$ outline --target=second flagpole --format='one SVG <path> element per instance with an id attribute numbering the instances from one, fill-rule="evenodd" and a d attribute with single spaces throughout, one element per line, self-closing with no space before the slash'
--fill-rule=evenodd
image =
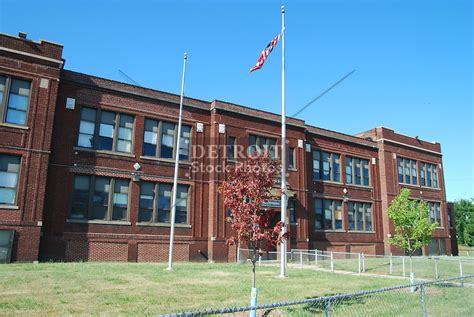
<path id="1" fill-rule="evenodd" d="M 285 18 L 285 10 L 284 6 L 281 7 L 282 17 L 282 29 L 281 33 L 282 39 L 282 109 L 281 120 L 282 118 L 281 127 L 282 131 L 281 142 L 281 189 L 281 222 L 283 223 L 282 234 L 283 236 L 287 231 L 287 196 L 286 173 L 286 126 L 285 103 Z M 281 254 L 280 277 L 286 277 L 287 255 L 287 239 L 283 238 L 281 246 Z"/>

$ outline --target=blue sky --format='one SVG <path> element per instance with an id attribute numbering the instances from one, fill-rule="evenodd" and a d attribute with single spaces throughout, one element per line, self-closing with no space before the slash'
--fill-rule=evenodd
<path id="1" fill-rule="evenodd" d="M 473 3 L 467 0 L 397 1 L 367 1 L 318 0 L 314 1 L 286 1 L 286 32 L 287 113 L 292 114 L 345 74 L 354 69 L 354 74 L 298 116 L 310 124 L 350 134 L 383 125 L 404 134 L 430 141 L 439 141 L 442 146 L 448 200 L 474 197 L 473 128 Z M 249 74 L 248 69 L 254 65 L 261 50 L 279 31 L 281 26 L 280 1 L 100 1 L 20 1 L 0 0 L 0 32 L 15 34 L 24 30 L 32 40 L 44 39 L 65 44 L 64 55 L 68 69 L 122 81 L 119 68 L 142 85 L 179 94 L 183 51 L 189 52 L 186 95 L 206 100 L 219 99 L 278 113 L 281 106 L 280 47 L 276 48 L 261 71 Z"/>

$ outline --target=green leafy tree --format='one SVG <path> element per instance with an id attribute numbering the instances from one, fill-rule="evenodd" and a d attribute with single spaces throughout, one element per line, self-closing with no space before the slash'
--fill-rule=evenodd
<path id="1" fill-rule="evenodd" d="M 388 214 L 394 225 L 395 232 L 393 236 L 390 240 L 390 244 L 394 245 L 406 251 L 410 257 L 410 266 L 412 272 L 412 263 L 411 258 L 415 251 L 422 248 L 430 243 L 433 232 L 438 225 L 437 223 L 431 224 L 429 214 L 429 208 L 425 202 L 420 202 L 410 199 L 410 189 L 402 189 L 400 193 L 392 202 L 388 209 Z"/>
<path id="2" fill-rule="evenodd" d="M 456 219 L 456 229 L 458 237 L 458 243 L 463 245 L 474 246 L 474 199 L 461 199 L 455 203 Z"/>

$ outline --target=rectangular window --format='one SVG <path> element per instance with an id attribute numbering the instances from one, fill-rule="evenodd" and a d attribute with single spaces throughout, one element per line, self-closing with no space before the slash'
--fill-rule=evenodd
<path id="1" fill-rule="evenodd" d="M 346 184 L 361 185 L 366 186 L 370 186 L 370 179 L 369 160 L 363 159 L 347 156 L 346 159 Z"/>
<path id="2" fill-rule="evenodd" d="M 406 184 L 417 185 L 418 183 L 418 176 L 417 161 L 399 157 L 398 160 L 398 171 L 399 183 Z"/>
<path id="3" fill-rule="evenodd" d="M 448 224 L 451 229 L 453 226 L 453 221 L 452 208 L 448 207 Z"/>
<path id="4" fill-rule="evenodd" d="M 139 220 L 141 222 L 156 223 L 170 223 L 172 192 L 172 184 L 166 183 L 156 183 L 142 182 L 140 189 L 140 197 Z M 189 185 L 178 185 L 177 193 L 175 223 L 182 224 L 188 224 L 188 208 Z"/>
<path id="5" fill-rule="evenodd" d="M 353 202 L 349 202 L 348 205 L 349 230 L 354 231 L 373 231 L 373 222 L 372 203 Z"/>
<path id="6" fill-rule="evenodd" d="M 132 153 L 134 117 L 129 115 L 107 111 L 103 111 L 99 109 L 95 109 L 83 107 L 81 110 L 81 117 L 77 145 L 80 147 L 127 153 Z"/>
<path id="7" fill-rule="evenodd" d="M 294 224 L 295 222 L 296 224 L 296 201 L 294 199 L 290 199 L 288 202 L 289 213 L 290 217 L 290 223 Z"/>
<path id="8" fill-rule="evenodd" d="M 420 169 L 421 177 L 421 182 L 422 186 L 434 188 L 439 188 L 438 176 L 438 172 L 437 165 L 433 164 L 425 163 L 421 163 L 421 171 Z"/>
<path id="9" fill-rule="evenodd" d="M 28 112 L 31 89 L 31 82 L 4 76 L 0 76 L 0 122 L 10 123 L 23 126 L 26 125 L 27 112 Z"/>
<path id="10" fill-rule="evenodd" d="M 227 159 L 230 160 L 236 160 L 236 137 L 231 136 L 230 135 L 228 139 L 227 152 Z"/>
<path id="11" fill-rule="evenodd" d="M 175 158 L 175 148 L 176 142 L 175 137 L 177 134 L 178 125 L 170 122 L 165 122 L 149 119 L 145 119 L 144 141 L 143 150 L 143 155 L 146 156 L 170 159 Z M 179 156 L 180 160 L 184 160 L 188 161 L 190 159 L 191 133 L 191 127 L 186 125 L 182 125 L 181 132 Z"/>
<path id="12" fill-rule="evenodd" d="M 270 158 L 274 159 L 277 157 L 276 148 L 276 140 L 277 139 L 260 136 L 254 135 L 250 135 L 249 138 L 249 147 L 248 151 L 249 155 L 254 155 L 257 153 L 262 154 L 266 152 L 268 152 Z"/>
<path id="13" fill-rule="evenodd" d="M 288 164 L 289 169 L 294 169 L 296 168 L 295 163 L 295 148 L 293 147 L 289 147 Z"/>
<path id="14" fill-rule="evenodd" d="M 71 211 L 70 218 L 77 219 L 115 221 L 127 221 L 128 217 L 129 195 L 129 180 L 94 176 L 74 175 L 73 188 Z"/>
<path id="15" fill-rule="evenodd" d="M 325 230 L 343 230 L 343 219 L 342 202 L 337 200 L 324 199 L 316 198 L 315 201 L 315 228 Z"/>
<path id="16" fill-rule="evenodd" d="M 340 176 L 341 172 L 340 160 L 340 156 L 339 154 L 322 151 L 318 150 L 313 150 L 313 180 L 324 180 L 336 182 L 341 182 Z"/>
<path id="17" fill-rule="evenodd" d="M 17 197 L 17 192 L 19 176 L 20 168 L 21 157 L 17 156 L 1 154 L 0 157 L 0 205 L 16 205 Z"/>
<path id="18" fill-rule="evenodd" d="M 433 223 L 437 223 L 438 225 L 438 227 L 442 227 L 441 210 L 441 204 L 436 202 L 429 202 L 427 203 L 430 211 L 430 222 Z"/>

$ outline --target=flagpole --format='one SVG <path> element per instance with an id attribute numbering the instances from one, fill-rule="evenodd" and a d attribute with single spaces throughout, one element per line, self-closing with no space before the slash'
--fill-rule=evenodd
<path id="1" fill-rule="evenodd" d="M 287 210 L 287 196 L 286 173 L 286 126 L 285 103 L 285 21 L 284 19 L 285 15 L 285 11 L 284 6 L 281 7 L 282 17 L 282 29 L 281 33 L 282 41 L 282 106 L 282 112 L 281 116 L 282 120 L 281 125 L 282 133 L 281 140 L 282 144 L 281 149 L 281 215 L 281 222 L 283 223 L 282 234 L 285 234 L 287 231 L 287 222 L 286 218 Z M 281 256 L 280 277 L 286 277 L 287 255 L 287 240 L 284 238 L 281 245 Z"/>
<path id="2" fill-rule="evenodd" d="M 177 189 L 178 185 L 177 183 L 178 179 L 179 163 L 179 154 L 181 134 L 182 118 L 182 113 L 184 93 L 185 77 L 186 67 L 187 55 L 188 54 L 184 53 L 184 57 L 182 79 L 181 91 L 179 113 L 178 126 L 176 147 L 175 156 L 175 163 L 173 184 L 171 205 L 170 228 L 169 258 L 167 271 L 173 271 L 173 256 L 174 242 L 175 220 L 176 211 Z"/>

